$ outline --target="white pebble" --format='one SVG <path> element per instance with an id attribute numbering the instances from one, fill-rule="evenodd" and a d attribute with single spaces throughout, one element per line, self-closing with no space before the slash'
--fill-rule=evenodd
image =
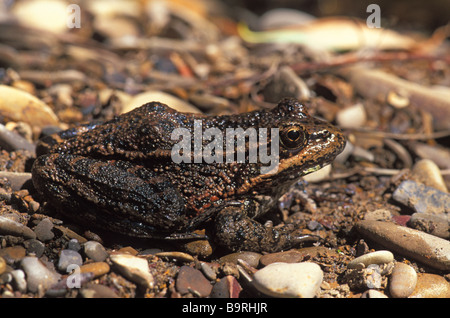
<path id="1" fill-rule="evenodd" d="M 48 269 L 38 258 L 29 256 L 30 257 L 24 257 L 21 261 L 21 266 L 26 275 L 28 291 L 33 292 L 38 292 L 41 290 L 46 290 L 59 281 L 60 275 Z"/>
<path id="2" fill-rule="evenodd" d="M 383 264 L 391 262 L 395 259 L 394 258 L 393 254 L 389 251 L 385 250 L 381 250 L 381 251 L 372 252 L 358 257 L 349 262 L 347 267 L 351 269 L 360 268 L 361 266 L 360 264 L 365 265 L 362 267 L 366 267 L 371 264 Z"/>
<path id="3" fill-rule="evenodd" d="M 147 288 L 153 287 L 154 280 L 152 275 L 149 271 L 148 261 L 146 259 L 127 254 L 114 254 L 110 256 L 111 260 L 120 273 L 130 280 L 134 282 Z"/>
<path id="4" fill-rule="evenodd" d="M 323 273 L 319 265 L 309 262 L 305 262 L 301 263 L 273 263 L 256 272 L 253 277 L 253 285 L 261 292 L 269 296 L 276 297 L 284 297 L 311 298 L 315 296 L 319 289 L 323 279 Z"/>
<path id="5" fill-rule="evenodd" d="M 397 298 L 406 298 L 411 295 L 415 288 L 417 283 L 417 274 L 415 270 L 410 266 L 406 264 L 402 263 L 396 263 L 392 272 L 390 280 L 390 293 L 392 297 Z"/>

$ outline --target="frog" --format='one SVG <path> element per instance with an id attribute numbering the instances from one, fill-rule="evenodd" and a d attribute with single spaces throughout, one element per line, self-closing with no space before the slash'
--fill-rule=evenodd
<path id="1" fill-rule="evenodd" d="M 276 208 L 280 198 L 305 175 L 330 164 L 343 149 L 346 142 L 343 132 L 335 126 L 308 113 L 310 101 L 301 101 L 294 98 L 285 98 L 270 109 L 259 109 L 243 113 L 212 116 L 200 113 L 180 112 L 158 101 L 149 102 L 129 112 L 117 116 L 110 120 L 76 127 L 41 139 L 37 147 L 37 157 L 32 166 L 32 182 L 39 195 L 67 219 L 86 227 L 141 239 L 187 239 L 196 237 L 199 229 L 210 228 L 208 234 L 216 244 L 232 251 L 276 252 L 288 249 L 308 239 L 289 224 L 277 226 L 261 223 L 261 217 Z M 274 169 L 262 169 L 268 166 L 260 161 L 232 160 L 211 162 L 174 160 L 173 148 L 180 144 L 181 137 L 173 138 L 173 132 L 180 128 L 189 133 L 193 146 L 196 129 L 204 133 L 209 127 L 225 131 L 230 128 L 276 129 L 255 144 L 247 141 L 243 144 L 248 157 L 249 147 L 264 147 L 276 150 L 278 163 Z M 202 141 L 202 147 L 209 143 L 206 139 Z M 184 159 L 192 155 L 183 152 Z M 237 142 L 229 146 L 237 147 Z"/>

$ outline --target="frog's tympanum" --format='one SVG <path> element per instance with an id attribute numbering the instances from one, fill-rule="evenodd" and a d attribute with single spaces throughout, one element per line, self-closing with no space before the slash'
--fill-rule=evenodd
<path id="1" fill-rule="evenodd" d="M 284 99 L 274 109 L 257 111 L 236 115 L 211 116 L 178 112 L 161 103 L 151 102 L 102 124 L 81 127 L 77 130 L 69 130 L 40 143 L 45 146 L 33 165 L 32 176 L 34 185 L 47 201 L 70 219 L 89 227 L 102 229 L 130 236 L 148 238 L 165 238 L 188 237 L 190 233 L 206 224 L 211 225 L 216 242 L 233 250 L 274 251 L 288 248 L 300 241 L 301 237 L 290 227 L 268 227 L 258 222 L 257 218 L 276 205 L 281 195 L 302 176 L 330 163 L 343 149 L 345 142 L 343 134 L 332 125 L 309 115 L 302 103 L 293 99 Z M 180 138 L 172 139 L 172 132 L 179 127 L 190 133 L 194 150 L 194 132 L 199 126 L 204 133 L 208 128 L 215 127 L 225 134 L 228 128 L 256 129 L 267 128 L 267 138 L 255 144 L 248 141 L 244 145 L 247 160 L 252 147 L 265 147 L 270 150 L 273 143 L 278 147 L 278 163 L 275 169 L 263 171 L 263 162 L 227 162 L 174 162 L 171 150 L 180 142 Z M 203 146 L 210 144 L 212 139 L 203 138 Z M 278 128 L 278 134 L 270 134 L 272 128 Z"/>

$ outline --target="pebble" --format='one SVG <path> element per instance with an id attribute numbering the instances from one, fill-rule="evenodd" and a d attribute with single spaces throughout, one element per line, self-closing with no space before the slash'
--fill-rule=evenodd
<path id="1" fill-rule="evenodd" d="M 149 270 L 148 261 L 144 258 L 142 258 L 128 254 L 113 254 L 109 257 L 113 263 L 115 267 L 123 276 L 132 281 L 145 288 L 152 288 L 154 283 L 154 279 L 152 275 Z"/>
<path id="2" fill-rule="evenodd" d="M 0 257 L 0 275 L 4 273 L 6 269 L 6 265 L 7 265 L 5 260 L 3 259 L 5 258 Z"/>
<path id="3" fill-rule="evenodd" d="M 53 227 L 53 223 L 52 222 L 49 218 L 46 218 L 39 222 L 39 224 L 33 229 L 36 234 L 37 239 L 43 242 L 49 241 L 50 240 L 54 238 L 54 234 L 52 231 Z"/>
<path id="4" fill-rule="evenodd" d="M 185 266 L 181 266 L 176 279 L 176 288 L 179 293 L 183 295 L 192 292 L 196 294 L 201 297 L 205 297 L 209 296 L 212 290 L 212 286 L 209 280 L 206 279 L 202 273 L 198 270 L 189 266 L 183 265 Z"/>
<path id="5" fill-rule="evenodd" d="M 26 250 L 22 246 L 16 245 L 17 246 L 13 246 L 2 249 L 0 249 L 0 256 L 5 260 L 7 264 L 12 265 L 16 262 L 20 261 L 24 258 L 26 254 Z"/>
<path id="6" fill-rule="evenodd" d="M 104 285 L 95 284 L 89 283 L 91 284 L 87 284 L 87 286 L 80 289 L 80 294 L 85 298 L 119 298 L 119 296 L 110 288 Z"/>
<path id="7" fill-rule="evenodd" d="M 44 252 L 45 248 L 45 244 L 40 241 L 36 239 L 30 239 L 24 242 L 25 249 L 26 247 L 27 254 L 33 254 L 38 258 L 42 256 Z"/>
<path id="8" fill-rule="evenodd" d="M 67 249 L 65 249 L 61 251 L 58 262 L 57 266 L 58 270 L 65 273 L 69 268 L 69 271 L 73 269 L 69 267 L 72 265 L 82 266 L 83 262 L 81 255 L 77 252 L 73 250 Z"/>
<path id="9" fill-rule="evenodd" d="M 336 120 L 340 127 L 347 128 L 356 128 L 360 127 L 364 125 L 367 119 L 367 115 L 364 106 L 360 103 L 356 104 L 346 108 L 339 111 L 336 116 Z"/>
<path id="10" fill-rule="evenodd" d="M 28 227 L 22 224 L 2 216 L 0 216 L 0 235 L 7 235 L 20 236 L 28 239 L 32 239 L 36 238 L 36 234 Z"/>
<path id="11" fill-rule="evenodd" d="M 450 298 L 450 283 L 443 277 L 438 275 L 426 273 L 419 273 L 417 278 L 417 282 L 416 287 L 413 293 L 408 298 Z"/>
<path id="12" fill-rule="evenodd" d="M 388 249 L 421 262 L 434 268 L 446 271 L 450 270 L 450 242 L 441 238 L 416 230 L 408 228 L 403 226 L 399 226 L 389 222 L 375 221 L 369 221 L 365 220 L 358 222 L 355 226 L 356 230 L 363 236 L 374 241 Z"/>
<path id="13" fill-rule="evenodd" d="M 414 213 L 411 217 L 407 225 L 412 228 L 446 239 L 450 239 L 450 231 L 449 220 L 444 216 L 425 213 Z"/>
<path id="14" fill-rule="evenodd" d="M 91 259 L 96 262 L 101 262 L 105 260 L 109 255 L 103 246 L 103 245 L 98 242 L 94 241 L 88 241 L 83 244 L 84 250 L 85 255 Z"/>
<path id="15" fill-rule="evenodd" d="M 41 289 L 45 290 L 49 288 L 54 284 L 58 282 L 60 275 L 57 273 L 49 269 L 37 258 L 33 256 L 24 257 L 21 261 L 21 267 L 26 274 L 27 288 L 29 292 L 35 293 L 40 292 Z"/>
<path id="16" fill-rule="evenodd" d="M 18 269 L 10 272 L 13 278 L 13 284 L 14 288 L 22 293 L 25 293 L 27 290 L 27 284 L 24 271 L 20 269 Z"/>
<path id="17" fill-rule="evenodd" d="M 295 297 L 300 298 L 311 298 L 315 296 L 319 289 L 323 279 L 323 273 L 319 265 L 309 262 L 305 262 L 301 263 L 273 263 L 261 269 L 254 274 L 252 282 L 256 289 L 266 295 L 274 297 L 291 298 Z"/>
<path id="18" fill-rule="evenodd" d="M 389 281 L 390 285 L 389 290 L 392 297 L 397 298 L 406 298 L 411 295 L 415 288 L 417 283 L 417 274 L 415 270 L 410 266 L 406 264 L 398 262 L 394 267 Z"/>
<path id="19" fill-rule="evenodd" d="M 67 249 L 73 250 L 78 252 L 79 251 L 81 250 L 81 245 L 77 239 L 70 239 L 67 245 Z"/>
<path id="20" fill-rule="evenodd" d="M 191 254 L 204 259 L 209 257 L 213 253 L 213 249 L 209 241 L 207 240 L 192 240 L 194 241 L 190 241 L 183 245 L 183 247 L 187 253 Z"/>
<path id="21" fill-rule="evenodd" d="M 219 260 L 220 263 L 224 263 L 229 262 L 229 263 L 238 264 L 238 260 L 240 259 L 244 261 L 253 267 L 257 267 L 262 256 L 261 254 L 254 252 L 245 251 L 241 252 L 238 252 L 229 254 L 222 257 Z"/>
<path id="22" fill-rule="evenodd" d="M 381 251 L 377 251 L 366 254 L 365 254 L 354 259 L 348 263 L 347 267 L 351 269 L 360 268 L 364 268 L 371 264 L 383 264 L 391 262 L 394 260 L 394 256 L 391 251 L 382 250 Z"/>
<path id="23" fill-rule="evenodd" d="M 90 263 L 82 265 L 80 269 L 81 274 L 82 273 L 86 273 L 90 272 L 94 274 L 94 278 L 97 278 L 109 272 L 110 270 L 110 266 L 105 262 L 93 262 L 95 263 Z"/>
<path id="24" fill-rule="evenodd" d="M 377 290 L 371 289 L 370 289 L 366 291 L 361 295 L 361 298 L 388 298 L 388 296 L 387 296 L 381 292 Z"/>
<path id="25" fill-rule="evenodd" d="M 429 159 L 421 159 L 415 163 L 412 169 L 412 177 L 413 179 L 423 183 L 428 186 L 433 187 L 443 192 L 448 192 L 448 190 L 439 168 L 436 163 Z"/>
<path id="26" fill-rule="evenodd" d="M 406 180 L 401 183 L 393 193 L 393 199 L 411 208 L 416 212 L 421 213 L 442 214 L 446 214 L 450 213 L 450 194 L 443 192 L 432 187 L 426 186 L 411 180 Z"/>
<path id="27" fill-rule="evenodd" d="M 227 275 L 219 280 L 217 283 L 215 283 L 210 294 L 210 298 L 238 298 L 240 293 L 242 290 L 242 288 L 235 277 L 230 275 Z"/>
<path id="28" fill-rule="evenodd" d="M 378 209 L 373 211 L 369 211 L 364 215 L 364 219 L 367 220 L 386 221 L 391 219 L 392 215 L 391 211 L 390 211 L 386 209 Z"/>
<path id="29" fill-rule="evenodd" d="M 380 265 L 376 264 L 371 264 L 366 268 L 348 269 L 345 273 L 343 280 L 351 289 L 359 290 L 370 289 L 377 288 L 375 289 L 384 288 L 387 284 L 387 279 L 383 275 L 384 269 Z"/>

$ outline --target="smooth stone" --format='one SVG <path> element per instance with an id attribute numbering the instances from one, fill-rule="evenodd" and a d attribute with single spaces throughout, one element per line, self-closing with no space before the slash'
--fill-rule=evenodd
<path id="1" fill-rule="evenodd" d="M 450 298 L 450 284 L 444 277 L 434 274 L 423 273 L 419 273 L 417 278 L 417 282 L 416 287 L 413 293 L 408 298 Z"/>
<path id="2" fill-rule="evenodd" d="M 382 245 L 388 249 L 428 265 L 434 268 L 446 271 L 450 270 L 450 242 L 441 238 L 416 230 L 408 228 L 403 226 L 399 226 L 389 222 L 373 221 L 364 220 L 356 223 L 355 228 L 362 236 L 372 240 Z"/>
<path id="3" fill-rule="evenodd" d="M 113 254 L 109 257 L 115 266 L 115 267 L 123 276 L 132 281 L 145 288 L 152 288 L 154 283 L 154 279 L 152 275 L 149 270 L 148 261 L 144 258 L 142 258 L 128 254 Z"/>
<path id="4" fill-rule="evenodd" d="M 103 246 L 103 245 L 98 242 L 94 241 L 88 241 L 83 244 L 84 250 L 85 255 L 91 259 L 96 262 L 101 262 L 105 260 L 109 255 Z"/>
<path id="5" fill-rule="evenodd" d="M 224 263 L 229 262 L 229 263 L 238 264 L 238 260 L 240 259 L 244 261 L 253 267 L 257 267 L 262 256 L 261 254 L 255 252 L 243 251 L 242 252 L 238 252 L 229 254 L 222 257 L 219 260 L 220 263 Z"/>
<path id="6" fill-rule="evenodd" d="M 13 278 L 13 284 L 14 288 L 22 293 L 25 293 L 27 290 L 27 284 L 24 271 L 19 269 L 18 269 L 10 272 Z"/>
<path id="7" fill-rule="evenodd" d="M 187 253 L 197 256 L 204 259 L 209 257 L 213 253 L 213 249 L 209 241 L 207 240 L 193 240 L 183 245 L 183 247 Z"/>
<path id="8" fill-rule="evenodd" d="M 66 249 L 61 251 L 58 262 L 57 266 L 58 268 L 61 272 L 66 272 L 69 268 L 69 271 L 73 270 L 72 265 L 80 266 L 84 263 L 83 262 L 81 255 L 77 252 L 69 249 Z"/>
<path id="9" fill-rule="evenodd" d="M 381 251 L 377 251 L 362 255 L 354 259 L 348 263 L 347 267 L 351 269 L 353 269 L 357 268 L 362 264 L 366 267 L 371 264 L 383 264 L 391 262 L 394 260 L 394 256 L 391 251 L 382 250 Z"/>
<path id="10" fill-rule="evenodd" d="M 34 256 L 38 257 L 38 258 L 42 256 L 44 252 L 45 248 L 45 244 L 40 241 L 36 239 L 30 239 L 24 242 L 25 249 L 26 247 L 27 254 L 34 254 Z"/>
<path id="11" fill-rule="evenodd" d="M 46 219 L 41 220 L 38 225 L 33 229 L 36 234 L 37 239 L 43 242 L 49 241 L 50 240 L 54 238 L 54 234 L 52 231 L 53 227 L 53 223 L 52 222 L 49 218 L 44 218 Z"/>
<path id="12" fill-rule="evenodd" d="M 57 273 L 48 269 L 38 258 L 30 256 L 22 259 L 21 262 L 21 267 L 26 274 L 27 286 L 29 292 L 35 293 L 43 289 L 44 291 L 49 288 L 54 284 L 58 282 L 60 275 Z"/>
<path id="13" fill-rule="evenodd" d="M 409 220 L 407 225 L 412 228 L 446 239 L 450 239 L 450 228 L 449 221 L 446 217 L 439 215 L 424 213 L 414 213 Z"/>
<path id="14" fill-rule="evenodd" d="M 79 250 L 80 252 L 81 246 L 81 245 L 77 239 L 71 239 L 68 243 L 67 245 L 67 249 L 73 250 L 78 252 Z"/>
<path id="15" fill-rule="evenodd" d="M 388 296 L 387 296 L 381 292 L 377 290 L 371 289 L 370 289 L 366 291 L 361 295 L 361 298 L 388 298 Z"/>
<path id="16" fill-rule="evenodd" d="M 189 266 L 183 265 L 185 266 L 181 266 L 176 279 L 176 288 L 179 293 L 183 295 L 192 292 L 197 294 L 201 297 L 206 297 L 210 295 L 213 286 L 211 285 L 210 281 L 206 279 L 204 275 L 198 270 Z"/>
<path id="17" fill-rule="evenodd" d="M 436 163 L 429 159 L 422 159 L 417 161 L 412 168 L 412 178 L 416 180 L 425 184 L 425 185 L 433 187 L 439 190 L 444 192 L 448 192 L 448 190 L 442 175 L 440 169 Z"/>
<path id="18" fill-rule="evenodd" d="M 367 119 L 367 115 L 364 106 L 360 103 L 356 104 L 346 108 L 339 111 L 336 116 L 336 120 L 340 127 L 347 128 L 356 128 L 360 127 L 364 125 Z"/>
<path id="19" fill-rule="evenodd" d="M 319 289 L 323 279 L 323 273 L 319 265 L 309 262 L 305 262 L 301 263 L 273 263 L 261 269 L 254 274 L 252 283 L 256 289 L 266 295 L 276 297 L 291 298 L 295 297 L 300 298 L 310 298 L 315 297 Z"/>
<path id="20" fill-rule="evenodd" d="M 7 265 L 5 260 L 1 257 L 0 258 L 0 275 L 4 273 L 6 269 L 6 265 Z"/>
<path id="21" fill-rule="evenodd" d="M 406 180 L 401 183 L 393 193 L 393 199 L 398 202 L 403 204 L 411 208 L 416 212 L 420 213 L 443 214 L 449 215 L 450 211 L 450 194 L 416 182 L 411 180 Z"/>
<path id="22" fill-rule="evenodd" d="M 219 280 L 219 281 L 215 283 L 213 287 L 209 297 L 212 298 L 238 298 L 240 293 L 242 290 L 242 288 L 234 276 L 228 275 Z"/>
<path id="23" fill-rule="evenodd" d="M 110 266 L 105 262 L 93 262 L 95 263 L 90 263 L 82 265 L 80 268 L 80 272 L 82 273 L 86 273 L 90 272 L 94 274 L 94 278 L 97 278 L 109 272 L 110 270 Z"/>
<path id="24" fill-rule="evenodd" d="M 0 255 L 7 263 L 11 265 L 19 261 L 25 257 L 26 255 L 26 251 L 24 247 L 17 245 L 13 246 L 2 249 L 0 249 Z"/>
<path id="25" fill-rule="evenodd" d="M 411 295 L 415 288 L 417 283 L 417 274 L 415 270 L 410 266 L 406 264 L 402 263 L 396 263 L 393 269 L 390 279 L 390 285 L 389 290 L 392 297 L 397 298 L 406 298 Z"/>
<path id="26" fill-rule="evenodd" d="M 28 227 L 20 223 L 14 221 L 8 218 L 1 216 L 0 217 L 0 235 L 4 235 L 21 236 L 28 239 L 32 239 L 36 238 L 36 234 Z"/>
<path id="27" fill-rule="evenodd" d="M 83 298 L 119 298 L 119 296 L 110 288 L 106 286 L 97 284 L 93 284 L 89 283 L 86 287 L 81 288 L 80 292 Z"/>
<path id="28" fill-rule="evenodd" d="M 382 221 L 386 221 L 391 219 L 392 215 L 391 211 L 390 211 L 386 209 L 379 209 L 372 211 L 368 211 L 364 216 L 364 220 L 371 220 Z"/>

